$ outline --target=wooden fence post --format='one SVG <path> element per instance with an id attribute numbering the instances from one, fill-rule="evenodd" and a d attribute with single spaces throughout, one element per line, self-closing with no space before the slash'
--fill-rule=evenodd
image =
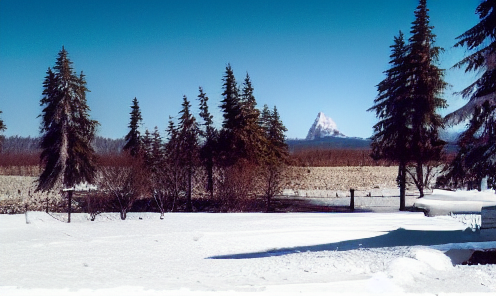
<path id="1" fill-rule="evenodd" d="M 353 211 L 354 211 L 354 191 L 355 191 L 354 189 L 350 189 L 350 210 Z"/>

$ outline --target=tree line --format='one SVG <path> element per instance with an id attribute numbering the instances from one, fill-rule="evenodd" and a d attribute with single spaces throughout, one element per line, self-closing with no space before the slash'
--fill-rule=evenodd
<path id="1" fill-rule="evenodd" d="M 482 74 L 476 81 L 461 92 L 464 97 L 469 98 L 467 105 L 443 118 L 437 113 L 439 109 L 447 108 L 447 101 L 441 97 L 447 85 L 444 79 L 445 71 L 437 66 L 439 55 L 443 49 L 434 45 L 436 36 L 432 32 L 434 27 L 430 25 L 426 0 L 420 0 L 411 29 L 411 35 L 407 43 L 401 30 L 394 38 L 394 43 L 391 47 L 390 68 L 385 71 L 386 78 L 377 85 L 378 95 L 369 111 L 374 111 L 379 121 L 374 127 L 374 133 L 372 137 L 372 156 L 377 159 L 387 159 L 399 163 L 398 181 L 400 189 L 400 209 L 405 211 L 405 185 L 407 175 L 413 179 L 421 198 L 434 168 L 443 157 L 443 148 L 446 144 L 439 136 L 439 130 L 447 125 L 452 125 L 468 120 L 467 130 L 458 138 L 458 152 L 455 158 L 444 170 L 442 175 L 438 180 L 438 185 L 459 188 L 473 181 L 480 184 L 481 178 L 488 177 L 489 186 L 496 189 L 496 126 L 495 122 L 496 114 L 496 73 L 495 69 L 496 51 L 495 37 L 496 27 L 496 2 L 491 0 L 482 1 L 475 11 L 480 17 L 479 23 L 458 37 L 455 47 L 465 46 L 471 53 L 453 67 L 465 67 L 466 72 L 476 71 Z"/>
<path id="2" fill-rule="evenodd" d="M 9 136 L 3 138 L 3 145 L 0 153 L 5 154 L 37 154 L 41 152 L 40 145 L 40 137 L 33 137 Z M 99 155 L 117 154 L 121 153 L 125 144 L 124 138 L 117 139 L 107 138 L 99 136 L 96 136 L 91 144 L 94 148 L 95 152 Z M 33 165 L 37 165 L 38 162 L 30 164 Z"/>
<path id="3" fill-rule="evenodd" d="M 201 119 L 197 120 L 193 115 L 191 102 L 185 95 L 182 99 L 182 107 L 177 117 L 177 122 L 170 116 L 165 139 L 158 130 L 141 132 L 142 118 L 138 100 L 133 98 L 131 105 L 129 132 L 125 137 L 122 155 L 117 162 L 109 163 L 98 159 L 93 145 L 98 122 L 90 118 L 86 98 L 87 88 L 84 74 L 74 72 L 67 52 L 63 46 L 53 68 L 48 68 L 43 85 L 41 118 L 40 157 L 42 171 L 38 181 L 37 192 L 60 190 L 67 196 L 69 220 L 76 186 L 85 183 L 96 184 L 99 192 L 92 195 L 88 201 L 94 208 L 105 200 L 111 200 L 118 205 L 122 220 L 137 200 L 147 196 L 152 196 L 162 214 L 180 209 L 189 212 L 194 210 L 192 200 L 193 193 L 208 192 L 207 199 L 218 201 L 220 210 L 228 211 L 237 210 L 247 201 L 263 196 L 267 204 L 266 209 L 271 210 L 270 199 L 280 191 L 281 173 L 288 155 L 284 134 L 286 130 L 275 106 L 270 110 L 266 104 L 261 112 L 257 107 L 251 80 L 247 73 L 242 85 L 237 84 L 231 65 L 227 65 L 223 81 L 223 98 L 220 106 L 223 116 L 222 128 L 218 129 L 213 125 L 213 116 L 209 113 L 208 97 L 200 86 L 197 101 Z"/>

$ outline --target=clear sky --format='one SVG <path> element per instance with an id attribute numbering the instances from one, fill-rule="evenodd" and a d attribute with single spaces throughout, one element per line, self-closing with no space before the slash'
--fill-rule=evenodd
<path id="1" fill-rule="evenodd" d="M 42 83 L 48 67 L 53 67 L 58 52 L 65 45 L 75 70 L 86 74 L 89 92 L 87 96 L 92 118 L 100 121 L 98 135 L 114 138 L 123 137 L 128 131 L 130 104 L 136 96 L 141 107 L 145 128 L 152 130 L 156 125 L 164 135 L 169 115 L 177 116 L 184 95 L 188 96 L 198 115 L 198 87 L 202 86 L 210 99 L 210 108 L 218 125 L 223 120 L 219 108 L 222 90 L 222 79 L 227 63 L 231 64 L 237 81 L 241 83 L 248 72 L 252 80 L 259 109 L 265 104 L 277 107 L 288 130 L 286 135 L 291 138 L 304 138 L 319 111 L 333 118 L 341 132 L 348 136 L 369 137 L 376 122 L 375 114 L 367 111 L 377 94 L 376 86 L 384 77 L 383 71 L 388 68 L 390 45 L 400 29 L 408 39 L 418 0 L 293 1 L 259 0 L 242 1 L 192 0 L 163 1 L 90 0 L 78 1 L 56 0 L 0 0 L 0 104 L 1 116 L 7 126 L 5 135 L 38 136 Z M 472 82 L 473 75 L 449 68 L 465 54 L 464 49 L 453 49 L 455 38 L 478 22 L 475 10 L 480 0 L 428 0 L 431 22 L 437 37 L 437 45 L 445 48 L 439 65 L 447 70 L 446 81 L 452 85 L 445 95 L 451 107 L 444 114 L 461 106 L 466 101 L 451 94 Z"/>

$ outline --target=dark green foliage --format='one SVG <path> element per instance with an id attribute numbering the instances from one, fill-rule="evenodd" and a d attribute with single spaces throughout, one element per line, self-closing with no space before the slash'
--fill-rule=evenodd
<path id="1" fill-rule="evenodd" d="M 385 159 L 399 163 L 398 179 L 400 187 L 400 210 L 405 210 L 406 166 L 410 156 L 410 146 L 412 131 L 412 102 L 414 102 L 410 97 L 409 79 L 408 72 L 408 48 L 405 43 L 401 30 L 398 36 L 394 38 L 394 45 L 391 46 L 392 51 L 390 63 L 390 68 L 385 72 L 386 78 L 377 85 L 379 95 L 374 101 L 374 106 L 367 111 L 375 111 L 376 117 L 380 120 L 374 127 L 374 131 L 371 144 L 373 159 Z"/>
<path id="2" fill-rule="evenodd" d="M 184 96 L 183 99 L 182 110 L 178 113 L 180 114 L 178 127 L 179 147 L 179 154 L 180 166 L 185 170 L 187 184 L 186 189 L 186 211 L 191 212 L 192 210 L 191 198 L 192 186 L 192 178 L 195 167 L 198 163 L 199 145 L 198 141 L 199 129 L 195 118 L 190 111 L 191 106 L 186 96 Z"/>
<path id="3" fill-rule="evenodd" d="M 437 181 L 442 185 L 458 188 L 466 185 L 475 184 L 475 187 L 480 189 L 481 180 L 485 177 L 489 177 L 488 184 L 494 188 L 496 184 L 496 172 L 494 164 L 496 157 L 496 119 L 493 115 L 496 107 L 487 101 L 481 106 L 475 108 L 473 116 L 468 125 L 468 129 L 461 134 L 458 141 L 459 149 L 457 155 L 450 165 L 446 175 Z"/>
<path id="4" fill-rule="evenodd" d="M 266 104 L 264 106 L 260 120 L 260 125 L 264 132 L 263 160 L 261 162 L 261 174 L 263 178 L 263 189 L 267 204 L 267 211 L 271 211 L 271 199 L 282 190 L 281 183 L 284 166 L 289 155 L 288 146 L 286 143 L 284 134 L 287 130 L 280 119 L 280 117 L 276 107 L 274 106 L 272 113 Z"/>
<path id="5" fill-rule="evenodd" d="M 141 112 L 139 106 L 138 101 L 135 96 L 132 102 L 132 106 L 131 107 L 132 111 L 130 113 L 131 117 L 130 118 L 130 122 L 129 126 L 130 130 L 128 134 L 125 137 L 126 143 L 122 150 L 128 151 L 130 155 L 134 157 L 138 156 L 140 152 L 141 142 L 139 128 L 141 124 L 142 120 Z"/>
<path id="6" fill-rule="evenodd" d="M 476 12 L 479 16 L 480 22 L 457 38 L 459 40 L 454 47 L 465 46 L 470 51 L 475 51 L 456 64 L 455 67 L 465 67 L 465 72 L 483 70 L 484 71 L 478 80 L 461 92 L 466 97 L 472 97 L 471 100 L 496 93 L 496 62 L 495 58 L 496 54 L 496 0 L 485 0 L 477 7 Z M 496 99 L 493 96 L 492 101 Z"/>
<path id="7" fill-rule="evenodd" d="M 224 83 L 223 86 L 223 94 L 222 92 L 223 99 L 221 102 L 220 108 L 222 109 L 224 118 L 223 123 L 223 129 L 229 132 L 233 132 L 239 125 L 240 115 L 241 111 L 241 107 L 239 97 L 239 92 L 232 68 L 230 64 L 226 68 L 226 72 L 223 78 Z"/>
<path id="8" fill-rule="evenodd" d="M 257 103 L 253 93 L 254 90 L 248 73 L 246 74 L 243 86 L 240 103 L 241 109 L 239 126 L 236 131 L 240 144 L 240 155 L 244 158 L 251 162 L 257 163 L 260 162 L 263 157 L 265 144 L 266 139 L 264 135 L 264 131 L 260 124 L 260 112 L 256 107 Z"/>
<path id="9" fill-rule="evenodd" d="M 72 63 L 69 59 L 67 51 L 63 47 L 59 54 L 53 71 L 49 68 L 43 84 L 44 88 L 40 105 L 44 108 L 41 115 L 42 121 L 40 131 L 42 135 L 41 140 L 41 162 L 43 166 L 43 171 L 40 177 L 37 190 L 48 191 L 56 186 L 71 187 L 82 182 L 93 182 L 96 170 L 94 151 L 91 145 L 98 122 L 89 118 L 89 108 L 86 103 L 86 82 L 83 74 L 77 75 L 73 72 Z"/>
<path id="10" fill-rule="evenodd" d="M 429 23 L 429 18 L 426 0 L 421 0 L 415 12 L 415 20 L 412 24 L 411 33 L 409 44 L 405 45 L 402 33 L 395 39 L 395 43 L 392 47 L 391 62 L 391 68 L 385 72 L 386 77 L 378 86 L 379 95 L 374 102 L 376 104 L 368 110 L 374 110 L 379 121 L 374 127 L 374 134 L 372 140 L 373 157 L 377 159 L 386 159 L 398 162 L 399 166 L 398 180 L 400 185 L 400 209 L 404 209 L 405 176 L 408 171 L 417 187 L 422 198 L 424 194 L 424 187 L 428 182 L 431 164 L 441 160 L 443 147 L 446 143 L 439 138 L 439 131 L 443 126 L 443 118 L 437 113 L 438 109 L 447 107 L 446 101 L 441 96 L 447 84 L 443 80 L 444 71 L 436 66 L 442 48 L 434 46 L 435 36 L 432 32 L 433 27 Z M 407 170 L 408 165 L 413 166 L 414 170 Z"/>
<path id="11" fill-rule="evenodd" d="M 223 78 L 223 99 L 220 106 L 224 118 L 221 130 L 219 136 L 219 148 L 218 160 L 222 166 L 230 166 L 235 164 L 239 159 L 244 158 L 244 148 L 241 141 L 239 132 L 241 127 L 241 104 L 238 87 L 230 63 L 226 68 L 226 72 Z"/>
<path id="12" fill-rule="evenodd" d="M 412 127 L 411 154 L 413 163 L 415 167 L 415 172 L 412 176 L 422 197 L 425 184 L 424 167 L 427 163 L 440 160 L 443 147 L 446 143 L 439 138 L 439 129 L 443 127 L 443 118 L 436 112 L 440 108 L 447 108 L 446 100 L 441 97 L 446 85 L 443 79 L 444 71 L 436 66 L 441 48 L 434 46 L 435 36 L 432 32 L 433 27 L 429 23 L 428 10 L 426 6 L 426 0 L 420 0 L 420 3 L 415 12 L 416 20 L 412 23 L 411 36 L 409 40 L 409 53 L 407 57 L 409 80 L 411 91 L 411 97 L 413 101 L 412 118 Z"/>
<path id="13" fill-rule="evenodd" d="M 204 129 L 200 129 L 200 135 L 203 139 L 203 144 L 200 149 L 200 159 L 202 163 L 205 168 L 207 175 L 207 184 L 206 188 L 210 194 L 210 198 L 213 198 L 213 173 L 215 153 L 217 148 L 218 137 L 218 133 L 213 124 L 213 117 L 210 113 L 208 109 L 208 99 L 209 99 L 203 91 L 202 87 L 199 87 L 199 93 L 198 98 L 200 102 L 200 116 L 203 120 L 203 124 Z"/>
<path id="14" fill-rule="evenodd" d="M 6 126 L 1 118 L 0 119 L 0 153 L 2 150 L 2 146 L 4 138 L 5 137 L 1 134 L 5 129 L 6 131 Z M 2 113 L 1 109 L 0 111 L 0 115 Z"/>
<path id="15" fill-rule="evenodd" d="M 478 6 L 476 12 L 480 18 L 479 23 L 458 37 L 458 42 L 454 46 L 465 46 L 470 51 L 474 51 L 454 66 L 457 67 L 465 67 L 465 72 L 476 71 L 481 73 L 480 77 L 473 83 L 461 92 L 462 97 L 469 98 L 469 102 L 463 107 L 447 116 L 447 120 L 451 123 L 458 123 L 466 119 L 470 119 L 467 129 L 459 138 L 458 142 L 459 150 L 457 156 L 447 169 L 447 175 L 438 180 L 441 184 L 457 187 L 469 186 L 474 183 L 479 187 L 480 182 L 485 176 L 489 177 L 488 184 L 491 188 L 496 188 L 495 176 L 496 168 L 496 128 L 495 124 L 496 110 L 496 0 L 485 0 Z"/>

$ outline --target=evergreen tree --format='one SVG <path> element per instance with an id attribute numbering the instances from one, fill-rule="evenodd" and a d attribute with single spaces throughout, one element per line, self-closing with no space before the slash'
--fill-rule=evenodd
<path id="1" fill-rule="evenodd" d="M 165 182 L 166 190 L 171 198 L 172 200 L 172 211 L 175 211 L 176 203 L 175 201 L 179 199 L 180 193 L 184 191 L 184 167 L 182 166 L 181 151 L 181 139 L 179 136 L 179 130 L 175 125 L 172 117 L 169 117 L 169 122 L 167 130 L 168 138 L 165 144 L 165 163 L 164 167 L 165 171 Z"/>
<path id="2" fill-rule="evenodd" d="M 236 129 L 239 125 L 240 116 L 241 110 L 238 87 L 235 79 L 233 71 L 230 64 L 226 68 L 226 72 L 223 78 L 224 83 L 222 97 L 223 95 L 223 100 L 221 100 L 221 108 L 223 112 L 224 121 L 223 122 L 223 128 L 230 132 Z"/>
<path id="3" fill-rule="evenodd" d="M 179 155 L 181 165 L 184 169 L 186 174 L 186 212 L 192 212 L 192 203 L 191 199 L 192 191 L 192 178 L 194 171 L 194 169 L 197 164 L 199 148 L 198 139 L 199 128 L 195 118 L 190 111 L 191 106 L 186 96 L 183 96 L 182 110 L 179 112 L 180 116 L 179 119 L 178 132 L 179 132 L 178 136 L 180 140 Z"/>
<path id="4" fill-rule="evenodd" d="M 226 68 L 226 72 L 223 78 L 224 83 L 221 103 L 220 107 L 224 118 L 219 139 L 221 149 L 219 152 L 219 159 L 223 166 L 230 166 L 234 164 L 242 157 L 240 154 L 240 143 L 238 131 L 239 131 L 241 118 L 241 106 L 239 92 L 239 90 L 231 67 L 229 63 Z"/>
<path id="5" fill-rule="evenodd" d="M 440 108 L 447 108 L 446 100 L 440 97 L 446 85 L 443 79 L 444 71 L 436 66 L 441 48 L 433 45 L 435 41 L 435 36 L 432 32 L 433 27 L 429 23 L 428 10 L 426 4 L 426 0 L 420 0 L 420 3 L 415 12 L 416 20 L 412 23 L 411 36 L 409 40 L 409 53 L 407 57 L 409 81 L 409 86 L 411 90 L 412 107 L 412 129 L 411 152 L 412 160 L 415 167 L 415 173 L 411 174 L 420 193 L 421 198 L 424 194 L 424 187 L 426 182 L 424 174 L 424 166 L 430 162 L 440 160 L 442 150 L 445 144 L 439 137 L 438 130 L 443 127 L 443 118 L 436 112 Z"/>
<path id="6" fill-rule="evenodd" d="M 42 110 L 41 139 L 42 152 L 40 157 L 43 167 L 43 171 L 38 180 L 37 190 L 48 191 L 57 186 L 69 188 L 82 182 L 93 182 L 96 170 L 94 150 L 91 145 L 98 122 L 89 118 L 89 108 L 86 102 L 86 82 L 82 72 L 79 76 L 73 72 L 72 63 L 69 59 L 67 51 L 63 48 L 59 53 L 53 71 L 49 68 L 43 84 L 44 88 L 41 101 Z M 69 223 L 70 217 L 72 191 L 69 191 Z"/>
<path id="7" fill-rule="evenodd" d="M 204 129 L 200 130 L 200 134 L 204 139 L 203 145 L 200 150 L 200 157 L 205 168 L 207 173 L 207 190 L 209 191 L 211 200 L 213 197 L 213 173 L 214 161 L 217 139 L 217 131 L 213 125 L 213 117 L 210 113 L 208 109 L 208 101 L 209 99 L 203 91 L 202 87 L 199 87 L 199 93 L 198 98 L 200 102 L 200 116 L 203 120 Z"/>
<path id="8" fill-rule="evenodd" d="M 400 30 L 399 36 L 394 38 L 394 43 L 391 47 L 392 51 L 389 70 L 385 70 L 386 78 L 377 85 L 378 95 L 374 102 L 374 106 L 367 111 L 375 111 L 377 117 L 379 121 L 374 127 L 374 132 L 371 145 L 372 151 L 372 157 L 376 159 L 387 159 L 399 163 L 398 180 L 400 188 L 400 210 L 405 210 L 406 166 L 409 160 L 409 145 L 411 132 L 412 117 L 411 110 L 413 109 L 408 82 L 409 80 L 407 68 L 408 67 L 406 58 L 408 54 L 408 48 L 404 40 L 403 34 Z"/>
<path id="9" fill-rule="evenodd" d="M 281 191 L 282 170 L 289 154 L 284 134 L 287 130 L 280 119 L 280 117 L 276 107 L 274 106 L 272 113 L 266 104 L 264 106 L 260 120 L 260 125 L 263 129 L 265 136 L 264 155 L 262 165 L 262 174 L 264 181 L 264 192 L 267 203 L 267 211 L 271 211 L 271 198 Z"/>
<path id="10" fill-rule="evenodd" d="M 458 142 L 459 150 L 457 156 L 448 169 L 447 179 L 456 186 L 460 186 L 467 182 L 479 182 L 484 176 L 489 176 L 489 183 L 492 188 L 496 188 L 495 176 L 496 166 L 495 154 L 496 150 L 495 142 L 496 130 L 495 124 L 496 112 L 496 10 L 496 0 L 485 0 L 480 3 L 476 10 L 481 22 L 456 38 L 459 40 L 454 47 L 463 46 L 473 52 L 458 63 L 454 67 L 465 67 L 465 72 L 474 71 L 481 73 L 479 78 L 461 92 L 462 96 L 469 99 L 466 105 L 452 113 L 447 115 L 446 119 L 449 124 L 457 124 L 467 119 L 470 119 L 467 130 L 459 138 Z"/>
<path id="11" fill-rule="evenodd" d="M 240 155 L 253 163 L 257 163 L 261 160 L 263 153 L 263 148 L 265 145 L 264 141 L 265 141 L 263 130 L 260 124 L 260 112 L 256 107 L 256 100 L 253 94 L 254 89 L 251 82 L 250 77 L 247 72 L 243 86 L 240 103 L 240 118 L 239 127 L 236 133 L 240 140 Z"/>
<path id="12" fill-rule="evenodd" d="M 122 150 L 128 151 L 131 156 L 135 157 L 140 154 L 141 141 L 139 129 L 142 121 L 142 117 L 137 98 L 135 97 L 132 102 L 132 106 L 131 107 L 132 111 L 130 113 L 131 117 L 130 118 L 130 122 L 129 126 L 130 130 L 128 134 L 125 137 L 126 143 Z"/>
<path id="13" fill-rule="evenodd" d="M 0 119 L 0 153 L 2 150 L 2 146 L 4 138 L 5 137 L 1 134 L 5 129 L 6 131 L 6 126 L 1 118 Z M 2 113 L 1 109 L 0 111 L 0 115 Z"/>
<path id="14" fill-rule="evenodd" d="M 3 132 L 6 128 L 6 127 L 2 119 L 0 117 L 0 132 Z M 0 115 L 2 113 L 1 109 L 0 111 Z"/>

